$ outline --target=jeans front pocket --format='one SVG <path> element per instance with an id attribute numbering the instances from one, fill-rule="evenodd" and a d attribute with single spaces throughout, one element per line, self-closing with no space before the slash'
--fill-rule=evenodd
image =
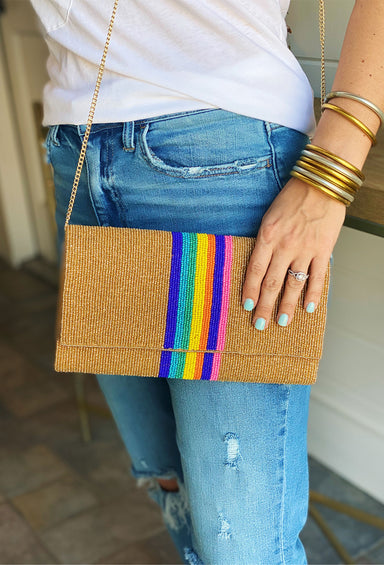
<path id="1" fill-rule="evenodd" d="M 140 138 L 140 148 L 146 163 L 158 172 L 174 177 L 186 179 L 195 179 L 222 176 L 247 174 L 272 166 L 270 149 L 266 139 L 263 122 L 242 116 L 219 110 L 215 116 L 213 112 L 193 116 L 193 121 L 188 115 L 177 119 L 152 122 L 148 121 L 142 128 Z"/>

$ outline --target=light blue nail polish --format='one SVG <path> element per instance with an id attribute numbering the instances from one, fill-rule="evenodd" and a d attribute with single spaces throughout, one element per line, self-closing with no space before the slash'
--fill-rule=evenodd
<path id="1" fill-rule="evenodd" d="M 255 306 L 254 301 L 251 299 L 247 298 L 245 301 L 243 306 L 246 311 L 252 311 Z"/>
<path id="2" fill-rule="evenodd" d="M 267 321 L 263 318 L 259 318 L 256 320 L 255 327 L 256 329 L 260 330 L 264 330 L 266 322 Z"/>
<path id="3" fill-rule="evenodd" d="M 307 306 L 306 308 L 306 312 L 311 313 L 313 313 L 315 309 L 315 304 L 314 302 L 310 302 Z"/>
<path id="4" fill-rule="evenodd" d="M 278 323 L 279 325 L 284 327 L 287 326 L 288 322 L 288 315 L 286 314 L 281 314 L 279 318 Z"/>

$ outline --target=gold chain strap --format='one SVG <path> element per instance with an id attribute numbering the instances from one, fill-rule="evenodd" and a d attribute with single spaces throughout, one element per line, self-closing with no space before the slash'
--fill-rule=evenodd
<path id="1" fill-rule="evenodd" d="M 319 0 L 319 30 L 320 34 L 321 54 L 321 105 L 323 105 L 325 100 L 326 94 L 326 86 L 325 63 L 325 4 L 324 0 Z"/>
<path id="2" fill-rule="evenodd" d="M 99 65 L 98 74 L 87 120 L 87 124 L 81 148 L 78 162 L 73 183 L 72 189 L 65 221 L 65 226 L 69 224 L 81 174 L 83 166 L 89 137 L 93 121 L 97 101 L 105 65 L 106 58 L 109 46 L 118 3 L 118 0 L 115 0 L 110 20 L 102 57 Z"/>
<path id="3" fill-rule="evenodd" d="M 104 71 L 106 58 L 110 42 L 114 22 L 118 4 L 118 0 L 115 0 L 110 20 L 105 43 L 103 52 L 99 66 L 95 87 L 88 116 L 86 128 L 81 148 L 73 183 L 72 189 L 65 221 L 65 227 L 69 224 L 83 166 L 89 137 L 94 117 L 95 110 L 101 83 Z M 325 11 L 324 0 L 319 0 L 319 24 L 321 47 L 321 102 L 323 105 L 326 94 L 325 75 L 325 65 L 324 61 L 325 57 Z"/>

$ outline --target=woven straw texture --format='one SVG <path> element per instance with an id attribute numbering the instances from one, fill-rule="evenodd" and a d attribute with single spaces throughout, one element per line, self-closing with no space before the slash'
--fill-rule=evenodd
<path id="1" fill-rule="evenodd" d="M 322 351 L 330 273 L 328 269 L 320 303 L 314 314 L 308 314 L 303 310 L 304 288 L 291 323 L 283 329 L 275 321 L 281 294 L 275 305 L 271 322 L 266 330 L 259 332 L 251 325 L 252 314 L 244 310 L 241 303 L 241 292 L 247 265 L 255 241 L 251 238 L 125 228 L 67 225 L 65 229 L 65 249 L 61 279 L 57 321 L 57 340 L 55 366 L 56 371 L 130 375 L 205 380 L 306 384 L 315 383 Z"/>

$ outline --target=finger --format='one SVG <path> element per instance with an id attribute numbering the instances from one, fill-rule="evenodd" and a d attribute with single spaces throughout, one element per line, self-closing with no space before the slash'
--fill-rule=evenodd
<path id="1" fill-rule="evenodd" d="M 290 262 L 290 258 L 283 259 L 282 257 L 275 254 L 272 258 L 262 283 L 260 291 L 259 299 L 257 303 L 253 319 L 253 323 L 258 330 L 263 330 L 268 326 L 277 297 L 284 283 L 285 276 Z"/>
<path id="2" fill-rule="evenodd" d="M 242 291 L 242 303 L 244 308 L 249 311 L 253 310 L 259 299 L 261 285 L 271 259 L 272 252 L 264 246 L 260 245 L 257 240 L 254 248 L 247 266 L 246 274 Z"/>
<path id="3" fill-rule="evenodd" d="M 280 303 L 276 321 L 280 326 L 284 327 L 289 325 L 293 318 L 296 306 L 303 288 L 306 283 L 306 280 L 302 281 L 298 280 L 292 275 L 287 272 L 283 295 Z M 310 257 L 306 260 L 301 259 L 291 263 L 290 269 L 294 272 L 301 272 L 307 274 L 309 271 L 309 266 L 311 262 Z"/>
<path id="4" fill-rule="evenodd" d="M 315 311 L 320 301 L 327 271 L 328 269 L 329 260 L 319 257 L 312 260 L 310 268 L 310 275 L 304 301 L 304 307 L 307 313 L 311 313 Z"/>

